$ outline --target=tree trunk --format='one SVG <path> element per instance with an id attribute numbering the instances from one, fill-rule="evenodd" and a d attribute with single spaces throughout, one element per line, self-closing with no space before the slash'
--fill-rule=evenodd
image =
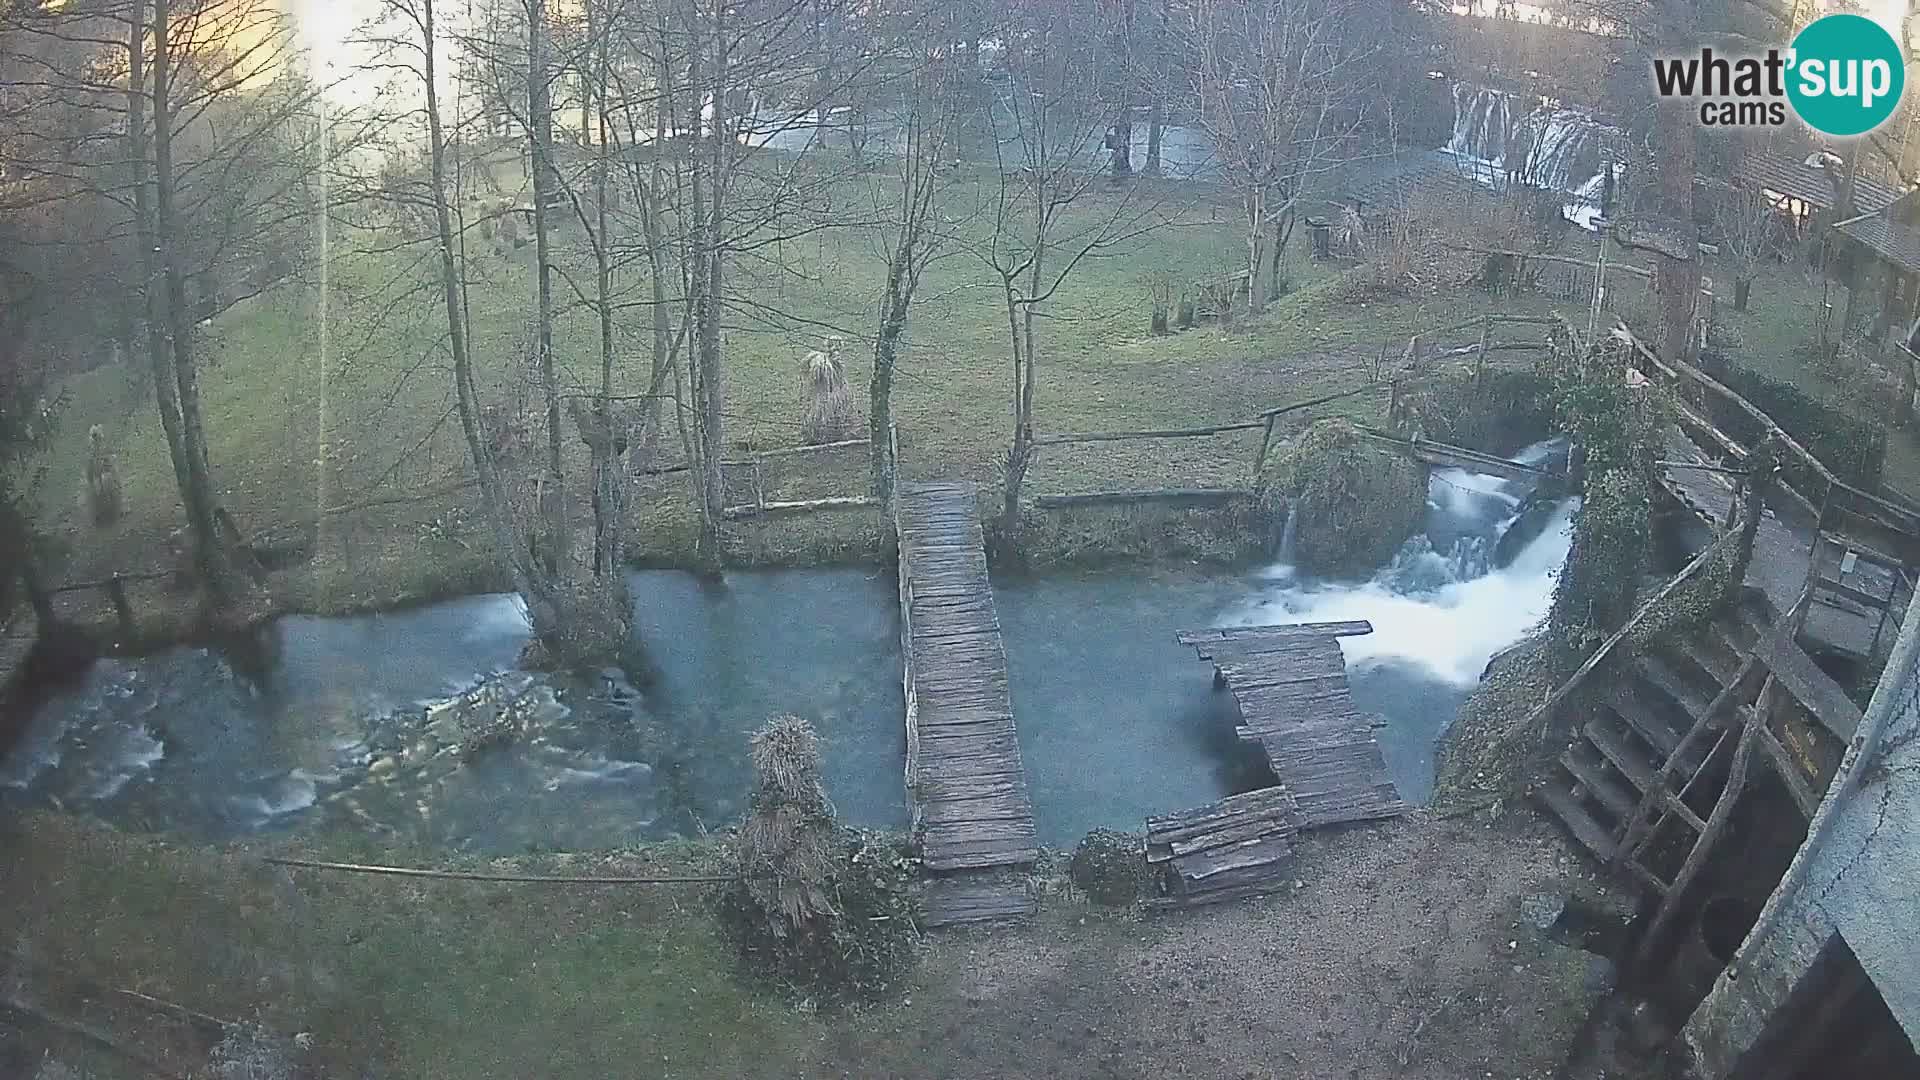
<path id="1" fill-rule="evenodd" d="M 1264 271 L 1266 230 L 1265 209 L 1265 196 L 1264 191 L 1256 190 L 1249 193 L 1246 198 L 1248 221 L 1248 314 L 1259 315 L 1264 309 L 1266 297 L 1262 277 Z"/>
<path id="2" fill-rule="evenodd" d="M 1276 299 L 1286 292 L 1282 269 L 1282 263 L 1296 220 L 1294 210 L 1290 208 L 1273 217 L 1273 235 L 1270 254 L 1271 288 L 1270 296 Z"/>
<path id="3" fill-rule="evenodd" d="M 891 391 L 897 356 L 898 341 L 906 319 L 906 304 L 893 294 L 892 288 L 875 347 L 873 375 L 870 384 L 869 430 L 870 486 L 873 497 L 884 508 L 891 507 L 897 464 L 893 457 L 891 439 Z"/>
<path id="4" fill-rule="evenodd" d="M 153 11 L 153 95 L 156 243 L 164 265 L 166 321 L 180 413 L 180 433 L 188 480 L 184 494 L 190 527 L 193 533 L 196 568 L 216 605 L 231 599 L 238 590 L 232 579 L 218 528 L 217 503 L 210 475 L 192 339 L 193 323 L 188 306 L 185 277 L 178 246 L 172 149 L 173 103 L 171 99 L 173 67 L 171 51 L 171 0 L 155 0 Z"/>
<path id="5" fill-rule="evenodd" d="M 1123 181 L 1131 179 L 1133 172 L 1131 158 L 1131 106 L 1123 105 L 1120 118 L 1113 127 L 1113 145 L 1111 153 L 1111 177 L 1117 181 Z"/>
<path id="6" fill-rule="evenodd" d="M 1156 179 L 1162 175 L 1161 152 L 1164 108 L 1157 95 L 1149 113 L 1149 128 L 1143 168 L 1143 175 Z"/>
<path id="7" fill-rule="evenodd" d="M 606 40 L 596 40 L 593 0 L 584 4 L 588 46 L 598 52 L 591 89 L 582 79 L 583 139 L 588 130 L 587 101 L 596 94 L 597 147 L 595 161 L 595 234 L 596 280 L 601 352 L 601 380 L 594 423 L 600 438 L 593 447 L 594 571 L 596 575 L 617 574 L 620 560 L 618 531 L 620 502 L 613 409 L 614 327 L 608 203 L 610 162 L 607 116 L 607 84 L 609 70 Z"/>
<path id="8" fill-rule="evenodd" d="M 1754 279 L 1750 276 L 1735 276 L 1735 292 L 1733 308 L 1737 312 L 1744 312 L 1748 310 L 1750 294 Z"/>
<path id="9" fill-rule="evenodd" d="M 1655 107 L 1654 126 L 1655 148 L 1660 157 L 1654 210 L 1678 238 L 1680 250 L 1655 256 L 1655 282 L 1661 316 L 1659 349 L 1663 357 L 1688 361 L 1693 360 L 1694 327 L 1702 275 L 1698 256 L 1697 231 L 1692 210 L 1698 123 L 1692 108 L 1682 98 L 1661 99 Z M 1691 9 L 1674 0 L 1667 9 L 1669 40 L 1693 40 L 1694 19 Z"/>
<path id="10" fill-rule="evenodd" d="M 528 0 L 529 105 L 537 278 L 536 286 L 538 367 L 545 401 L 548 455 L 545 484 L 537 513 L 542 542 L 536 544 L 546 575 L 556 578 L 569 557 L 562 452 L 562 424 L 553 350 L 553 309 L 548 210 L 554 191 L 554 172 L 551 159 L 552 114 L 546 41 L 546 0 Z"/>
<path id="11" fill-rule="evenodd" d="M 691 259 L 692 310 L 695 323 L 695 355 L 691 369 L 695 431 L 700 453 L 701 557 L 709 566 L 718 566 L 722 558 L 720 522 L 724 501 L 721 366 L 719 334 L 721 270 L 718 247 L 721 194 L 719 188 L 725 150 L 722 109 L 724 98 L 724 43 L 720 9 L 714 11 L 713 129 L 704 135 L 705 156 L 696 148 L 690 171 L 693 226 L 696 236 Z M 689 81 L 693 89 L 697 117 L 701 97 L 700 42 L 690 45 Z"/>
<path id="12" fill-rule="evenodd" d="M 137 238 L 141 252 L 143 317 L 151 379 L 178 491 L 183 505 L 187 503 L 192 482 L 182 436 L 176 382 L 171 367 L 161 304 L 163 271 L 154 233 L 152 185 L 147 134 L 145 53 L 148 27 L 145 0 L 136 6 L 129 28 L 129 78 L 128 97 L 129 127 L 129 159 L 132 164 Z"/>
<path id="13" fill-rule="evenodd" d="M 436 30 L 433 0 L 421 0 L 424 101 L 429 128 L 432 205 L 436 227 L 439 271 L 453 363 L 456 406 L 469 455 L 478 477 L 483 507 L 498 554 L 539 629 L 546 605 L 535 589 L 524 552 L 508 516 L 505 494 L 479 423 L 480 412 L 474 387 L 463 308 L 461 278 L 455 262 L 456 243 L 446 196 L 448 177 L 445 143 L 438 102 L 434 55 Z"/>

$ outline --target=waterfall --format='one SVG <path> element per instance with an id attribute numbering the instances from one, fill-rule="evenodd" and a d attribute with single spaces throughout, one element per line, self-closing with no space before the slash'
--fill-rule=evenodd
<path id="1" fill-rule="evenodd" d="M 1525 148 L 1526 160 L 1516 177 L 1523 185 L 1570 194 L 1567 216 L 1578 223 L 1592 216 L 1591 209 L 1598 207 L 1608 158 L 1620 156 L 1608 150 L 1622 141 L 1621 133 L 1585 112 L 1544 100 L 1521 114 L 1524 103 L 1508 92 L 1462 82 L 1453 84 L 1454 110 L 1453 130 L 1445 151 L 1475 168 L 1471 170 L 1483 183 L 1501 183 L 1496 173 L 1509 168 L 1509 152 Z M 1617 178 L 1623 166 L 1616 162 L 1613 166 Z"/>
<path id="2" fill-rule="evenodd" d="M 1504 165 L 1507 133 L 1511 130 L 1512 95 L 1485 87 L 1457 82 L 1452 86 L 1455 109 L 1452 135 L 1446 149 L 1457 156 L 1484 161 L 1497 166 Z"/>
<path id="3" fill-rule="evenodd" d="M 1556 577 L 1569 551 L 1574 500 L 1561 500 L 1548 506 L 1548 520 L 1528 522 L 1541 530 L 1519 546 L 1508 564 L 1496 568 L 1492 555 L 1501 538 L 1520 521 L 1533 485 L 1455 469 L 1440 469 L 1430 479 L 1426 532 L 1410 540 L 1389 564 L 1364 583 L 1319 582 L 1297 576 L 1288 562 L 1274 568 L 1257 594 L 1222 621 L 1238 625 L 1364 619 L 1373 622 L 1374 633 L 1341 641 L 1349 663 L 1358 673 L 1383 664 L 1417 671 L 1422 678 L 1459 688 L 1474 684 L 1492 655 L 1521 639 L 1549 610 Z M 1550 443 L 1527 449 L 1521 458 L 1542 461 L 1564 444 Z"/>
<path id="4" fill-rule="evenodd" d="M 1277 548 L 1277 557 L 1281 565 L 1291 566 L 1296 562 L 1298 516 L 1290 503 L 1287 508 Z"/>

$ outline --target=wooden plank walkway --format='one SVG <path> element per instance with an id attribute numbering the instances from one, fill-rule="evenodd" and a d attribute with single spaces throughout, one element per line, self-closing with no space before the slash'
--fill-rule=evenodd
<path id="1" fill-rule="evenodd" d="M 926 483 L 902 487 L 896 502 L 906 704 L 907 779 L 914 831 L 925 867 L 934 873 L 1028 866 L 1038 857 L 1038 847 L 1028 786 L 1011 708 L 1005 651 L 987 571 L 983 535 L 974 487 L 960 483 Z M 979 911 L 1010 907 L 973 890 L 945 887 L 929 897 L 951 896 L 952 910 L 930 905 L 928 923 L 965 920 L 942 915 L 977 917 Z"/>
<path id="2" fill-rule="evenodd" d="M 1745 581 L 1765 594 L 1776 617 L 1793 608 L 1805 587 L 1816 546 L 1812 524 L 1780 517 L 1770 505 L 1761 519 Z M 1873 648 L 1876 635 L 1882 632 L 1881 613 L 1827 588 L 1816 591 L 1816 603 L 1809 608 L 1801 636 L 1812 648 L 1831 650 L 1854 656 L 1866 656 Z M 1709 526 L 1717 531 L 1728 521 L 1735 499 L 1732 476 L 1703 469 L 1661 466 L 1662 485 Z M 1676 425 L 1669 424 L 1663 436 L 1662 460 L 1710 465 L 1701 451 Z M 1881 590 L 1890 597 L 1891 585 Z"/>
<path id="3" fill-rule="evenodd" d="M 1375 733 L 1380 718 L 1359 711 L 1351 697 L 1338 637 L 1372 632 L 1369 622 L 1357 621 L 1186 631 L 1176 635 L 1180 643 L 1195 646 L 1201 658 L 1215 662 L 1216 679 L 1226 685 L 1240 709 L 1239 737 L 1262 747 L 1272 771 L 1295 805 L 1297 827 L 1304 829 L 1340 823 L 1397 816 L 1408 810 L 1386 770 Z"/>

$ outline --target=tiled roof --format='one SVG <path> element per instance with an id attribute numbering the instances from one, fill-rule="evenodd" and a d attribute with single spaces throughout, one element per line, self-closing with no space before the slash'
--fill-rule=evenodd
<path id="1" fill-rule="evenodd" d="M 1768 154 L 1759 154 L 1747 159 L 1736 182 L 1750 181 L 1823 210 L 1834 209 L 1838 176 L 1823 168 Z M 1854 210 L 1855 214 L 1872 214 L 1891 204 L 1901 193 L 1877 181 L 1862 177 L 1855 181 Z"/>
<path id="2" fill-rule="evenodd" d="M 1837 231 L 1876 253 L 1885 260 L 1908 272 L 1920 272 L 1920 229 L 1903 224 L 1885 207 L 1880 212 L 1861 216 L 1838 223 L 1835 227 Z"/>

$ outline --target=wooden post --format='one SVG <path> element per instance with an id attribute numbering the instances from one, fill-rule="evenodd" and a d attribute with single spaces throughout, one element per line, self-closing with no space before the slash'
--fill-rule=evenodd
<path id="1" fill-rule="evenodd" d="M 1757 443 L 1749 457 L 1751 470 L 1744 484 L 1747 498 L 1738 502 L 1741 517 L 1730 587 L 1737 590 L 1744 580 L 1747 569 L 1750 564 L 1767 493 L 1773 480 L 1773 475 L 1778 466 L 1772 434 L 1767 434 Z"/>
<path id="2" fill-rule="evenodd" d="M 1745 788 L 1748 765 L 1756 738 L 1754 724 L 1760 721 L 1748 721 L 1741 729 L 1726 782 L 1701 832 L 1636 949 L 1632 970 L 1646 973 L 1680 908 L 1680 901 L 1703 867 L 1711 851 L 1724 831 L 1734 805 Z M 1761 702 L 1766 703 L 1768 695 L 1763 687 Z"/>
<path id="3" fill-rule="evenodd" d="M 1480 384 L 1490 343 L 1492 324 L 1491 317 L 1483 317 L 1482 324 L 1482 332 L 1475 361 L 1473 380 L 1476 387 Z"/>
<path id="4" fill-rule="evenodd" d="M 106 589 L 115 611 L 118 624 L 123 641 L 131 641 L 135 633 L 133 614 L 122 576 L 116 571 L 106 582 Z"/>
<path id="5" fill-rule="evenodd" d="M 766 503 L 764 491 L 762 471 L 762 459 L 756 455 L 752 460 L 750 475 L 755 507 L 757 511 L 764 511 Z"/>
<path id="6" fill-rule="evenodd" d="M 1278 413 L 1266 416 L 1263 436 L 1257 453 L 1253 472 L 1256 483 L 1264 467 L 1264 461 L 1269 452 L 1278 419 Z"/>

